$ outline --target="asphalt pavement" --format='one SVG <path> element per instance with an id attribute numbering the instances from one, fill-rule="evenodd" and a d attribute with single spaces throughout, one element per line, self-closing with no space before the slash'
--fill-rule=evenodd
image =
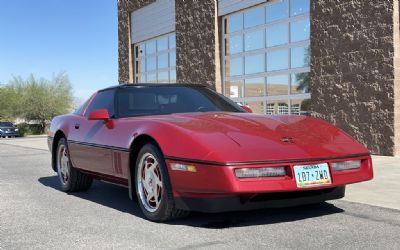
<path id="1" fill-rule="evenodd" d="M 237 212 L 214 214 L 193 213 L 187 218 L 164 224 L 150 222 L 144 219 L 137 204 L 129 200 L 127 189 L 97 180 L 88 192 L 67 194 L 59 190 L 57 177 L 50 167 L 50 154 L 45 147 L 44 138 L 0 140 L 0 249 L 168 249 L 387 249 L 400 249 L 400 210 L 344 200 L 333 201 L 317 205 L 283 209 L 272 209 L 244 212 Z"/>

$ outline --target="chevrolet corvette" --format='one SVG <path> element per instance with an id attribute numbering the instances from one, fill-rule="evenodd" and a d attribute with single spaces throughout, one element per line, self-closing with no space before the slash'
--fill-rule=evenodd
<path id="1" fill-rule="evenodd" d="M 61 189 L 66 192 L 85 191 L 91 186 L 93 178 L 128 187 L 130 199 L 136 200 L 146 218 L 153 221 L 166 221 L 187 215 L 189 211 L 214 212 L 293 206 L 317 203 L 344 197 L 346 185 L 373 179 L 372 161 L 368 150 L 346 133 L 325 121 L 308 116 L 254 114 L 227 98 L 204 86 L 191 84 L 126 84 L 100 90 L 73 113 L 56 117 L 52 120 L 49 132 L 48 143 L 52 158 L 52 169 L 57 173 Z"/>

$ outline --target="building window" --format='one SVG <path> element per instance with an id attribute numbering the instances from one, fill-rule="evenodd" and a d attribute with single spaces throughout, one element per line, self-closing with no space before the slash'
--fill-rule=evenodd
<path id="1" fill-rule="evenodd" d="M 235 101 L 249 105 L 256 113 L 273 114 L 304 114 L 310 111 L 310 79 L 309 75 L 310 69 L 310 0 L 274 0 L 223 17 L 223 71 L 223 94 Z"/>
<path id="2" fill-rule="evenodd" d="M 176 83 L 176 46 L 175 33 L 170 33 L 172 34 L 165 35 L 135 44 L 134 53 L 134 78 L 136 83 Z"/>

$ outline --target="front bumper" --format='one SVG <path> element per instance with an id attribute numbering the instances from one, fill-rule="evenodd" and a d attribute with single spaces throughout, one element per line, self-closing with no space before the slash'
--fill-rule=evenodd
<path id="1" fill-rule="evenodd" d="M 317 190 L 312 190 L 293 192 L 266 193 L 260 194 L 228 196 L 217 198 L 191 198 L 185 197 L 175 198 L 175 202 L 178 209 L 210 213 L 233 211 L 239 211 L 252 210 L 266 208 L 273 208 L 290 207 L 309 204 L 313 204 L 331 200 L 343 198 L 345 194 L 345 186 L 340 186 L 332 188 Z"/>
<path id="2" fill-rule="evenodd" d="M 17 132 L 0 132 L 0 137 L 19 137 L 19 133 Z"/>
<path id="3" fill-rule="evenodd" d="M 203 207 L 202 211 L 221 211 L 236 210 L 249 209 L 254 209 L 251 207 L 275 207 L 279 204 L 286 206 L 294 203 L 296 205 L 319 202 L 326 200 L 343 198 L 344 194 L 344 186 L 348 184 L 360 182 L 369 180 L 373 178 L 372 161 L 369 155 L 353 157 L 345 157 L 332 159 L 298 162 L 291 162 L 271 164 L 244 165 L 236 166 L 219 166 L 207 164 L 185 163 L 187 162 L 167 159 L 167 165 L 175 199 L 178 206 L 183 209 L 198 210 L 197 207 Z M 294 165 L 299 165 L 318 164 L 319 163 L 328 163 L 332 184 L 303 188 L 297 187 L 293 169 Z M 278 177 L 247 178 L 241 179 L 237 178 L 234 171 L 237 168 L 279 167 L 284 165 L 288 170 L 286 176 Z M 337 171 L 332 170 L 331 163 L 338 161 L 347 161 L 349 160 L 361 160 L 362 164 L 360 168 L 356 169 Z M 197 172 L 190 172 L 171 170 L 171 163 L 175 163 L 190 164 L 196 166 Z M 245 197 L 253 197 L 251 200 L 261 195 L 266 199 L 265 202 L 242 202 Z M 271 195 L 280 196 L 284 198 L 274 199 L 269 199 Z M 201 203 L 206 204 L 210 202 L 217 205 L 201 205 Z M 223 204 L 220 208 L 218 204 Z M 227 210 L 221 207 L 227 207 Z"/>

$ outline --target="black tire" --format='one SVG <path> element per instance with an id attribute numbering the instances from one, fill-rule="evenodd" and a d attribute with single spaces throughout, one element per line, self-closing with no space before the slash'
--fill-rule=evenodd
<path id="1" fill-rule="evenodd" d="M 66 192 L 72 192 L 85 191 L 89 189 L 92 183 L 92 178 L 80 172 L 72 166 L 71 162 L 67 143 L 65 138 L 61 138 L 58 143 L 56 153 L 56 166 L 57 174 L 59 178 L 60 184 L 61 189 Z M 62 163 L 63 159 L 65 161 Z"/>
<path id="2" fill-rule="evenodd" d="M 141 209 L 146 218 L 152 221 L 161 222 L 167 221 L 187 216 L 189 213 L 189 211 L 181 210 L 176 208 L 168 173 L 164 157 L 159 148 L 153 144 L 150 143 L 143 146 L 139 152 L 136 163 L 135 170 L 135 179 L 134 183 L 138 202 Z M 144 158 L 150 155 L 153 156 L 158 163 L 157 173 L 159 173 L 162 184 L 160 193 L 162 198 L 159 198 L 159 202 L 157 207 L 150 207 L 150 209 L 154 209 L 154 211 L 149 211 L 149 203 L 144 200 L 145 191 L 146 189 L 142 183 L 142 182 L 138 180 L 139 172 L 145 171 L 139 164 L 143 164 Z M 157 184 L 154 184 L 155 190 L 157 190 Z M 154 201 L 156 198 L 152 196 Z"/>

